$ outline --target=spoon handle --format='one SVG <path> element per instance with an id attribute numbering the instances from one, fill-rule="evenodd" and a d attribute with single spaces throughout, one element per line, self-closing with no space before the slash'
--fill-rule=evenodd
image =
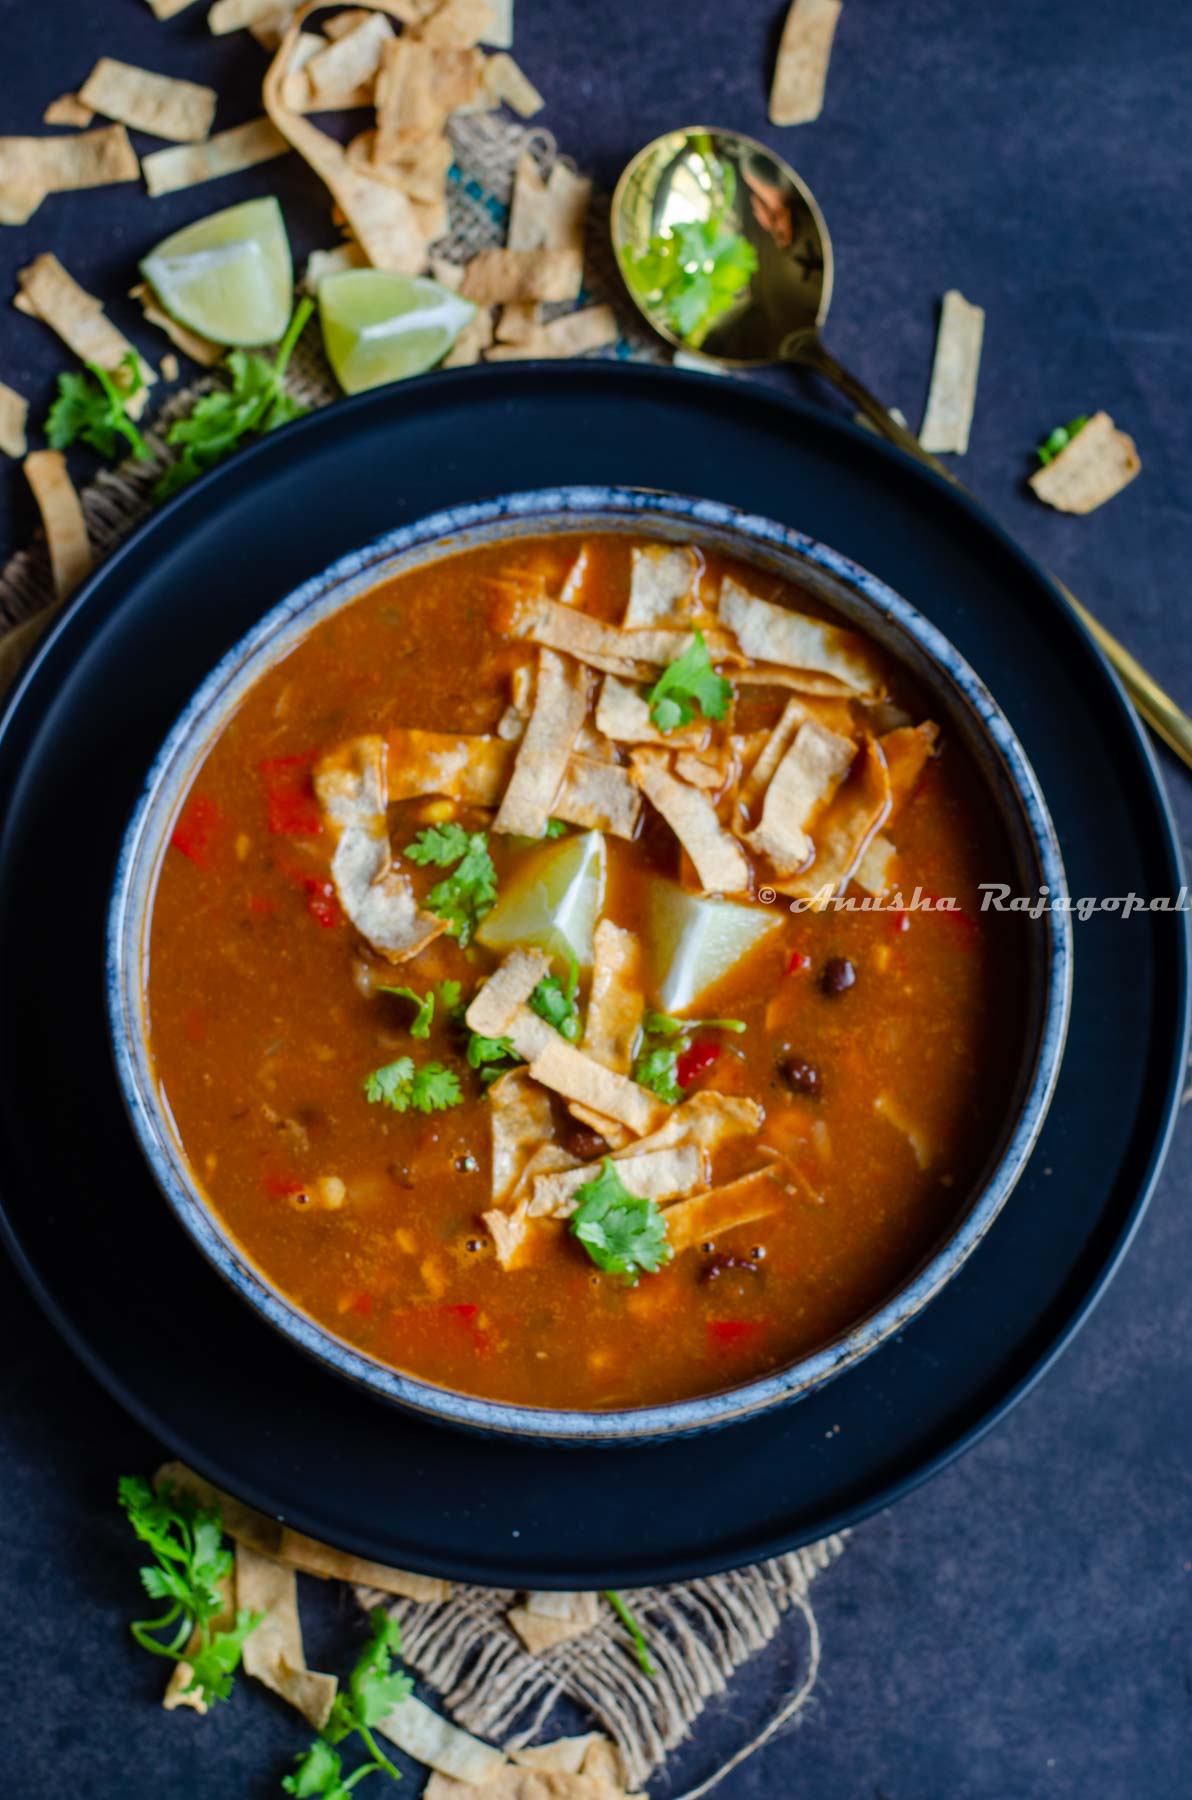
<path id="1" fill-rule="evenodd" d="M 1191 771 L 1192 767 L 1192 720 L 1136 659 L 1073 595 L 1066 585 L 1052 577 L 1060 591 L 1114 669 L 1141 717 Z M 851 401 L 879 433 L 961 489 L 968 492 L 949 467 L 921 446 L 916 438 L 888 413 L 888 409 L 814 337 L 789 346 L 786 359 L 810 368 L 826 378 Z"/>

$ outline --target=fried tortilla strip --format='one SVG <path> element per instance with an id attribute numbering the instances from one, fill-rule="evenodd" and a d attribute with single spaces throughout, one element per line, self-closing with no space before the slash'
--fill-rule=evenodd
<path id="1" fill-rule="evenodd" d="M 562 784 L 552 804 L 552 816 L 570 824 L 629 840 L 635 837 L 642 815 L 642 800 L 627 770 L 616 764 L 573 752 L 568 760 Z"/>
<path id="2" fill-rule="evenodd" d="M 183 1707 L 192 1709 L 205 1716 L 210 1709 L 199 1688 L 190 1686 L 194 1676 L 194 1669 L 189 1662 L 183 1661 L 174 1666 L 163 1694 L 162 1708 L 169 1711 Z M 207 1623 L 212 1634 L 233 1630 L 236 1622 L 236 1603 L 234 1573 L 229 1573 L 218 1581 L 217 1588 L 220 1598 L 220 1607 Z M 187 1652 L 193 1654 L 201 1647 L 203 1639 L 200 1630 L 196 1627 L 188 1641 Z"/>
<path id="3" fill-rule="evenodd" d="M 482 1742 L 449 1722 L 413 1696 L 408 1696 L 374 1726 L 415 1760 L 458 1782 L 484 1784 L 492 1780 L 507 1763 L 504 1752 Z"/>
<path id="4" fill-rule="evenodd" d="M 689 629 L 698 608 L 695 590 L 703 561 L 691 547 L 650 544 L 632 550 L 630 592 L 622 623 L 627 630 L 654 627 Z"/>
<path id="5" fill-rule="evenodd" d="M 579 295 L 583 270 L 582 252 L 572 248 L 556 250 L 537 249 L 523 251 L 504 249 L 481 250 L 467 263 L 460 291 L 464 297 L 481 306 L 536 300 L 549 301 L 572 301 Z"/>
<path id="6" fill-rule="evenodd" d="M 388 732 L 389 802 L 429 795 L 440 795 L 484 806 L 496 805 L 508 779 L 513 762 L 512 745 L 494 736 L 466 736 L 394 727 Z"/>
<path id="7" fill-rule="evenodd" d="M 743 654 L 757 662 L 781 665 L 827 675 L 854 693 L 873 694 L 881 684 L 861 636 L 763 600 L 747 592 L 731 577 L 724 577 L 719 598 L 719 618 L 735 634 Z"/>
<path id="8" fill-rule="evenodd" d="M 140 303 L 145 321 L 163 331 L 173 344 L 186 355 L 203 366 L 210 367 L 221 361 L 226 353 L 225 347 L 203 337 L 175 320 L 161 308 L 153 289 L 146 283 L 140 282 L 130 290 L 130 296 Z M 165 367 L 163 358 L 162 369 L 164 375 Z"/>
<path id="9" fill-rule="evenodd" d="M 0 382 L 0 452 L 14 459 L 24 458 L 27 450 L 27 440 L 26 427 L 29 403 L 24 397 L 5 383 Z"/>
<path id="10" fill-rule="evenodd" d="M 95 115 L 93 110 L 82 103 L 76 93 L 66 93 L 51 102 L 46 108 L 43 114 L 43 122 L 49 125 L 85 128 L 92 124 Z"/>
<path id="11" fill-rule="evenodd" d="M 525 1005 L 519 1005 L 501 1030 L 482 1035 L 508 1035 L 518 1055 L 528 1063 L 532 1077 L 570 1102 L 577 1102 L 606 1118 L 618 1121 L 639 1137 L 656 1128 L 666 1108 L 652 1093 L 625 1076 L 608 1069 L 567 1042 Z M 468 1022 L 473 1030 L 472 1012 L 469 1008 Z"/>
<path id="12" fill-rule="evenodd" d="M 643 1017 L 645 1001 L 641 943 L 636 935 L 605 918 L 597 924 L 593 940 L 593 962 L 586 1020 L 580 1047 L 584 1053 L 611 1069 L 627 1074 L 632 1066 L 633 1050 Z"/>
<path id="13" fill-rule="evenodd" d="M 703 746 L 708 736 L 707 723 L 697 719 L 664 735 L 652 722 L 647 698 L 637 689 L 609 673 L 601 684 L 595 715 L 596 728 L 606 737 L 616 742 L 664 745 L 670 748 Z"/>
<path id="14" fill-rule="evenodd" d="M 512 250 L 551 249 L 582 249 L 592 186 L 591 181 L 574 173 L 561 161 L 555 163 L 548 177 L 542 177 L 532 153 L 524 152 L 517 166 L 511 203 L 506 247 Z"/>
<path id="15" fill-rule="evenodd" d="M 336 842 L 330 872 L 344 913 L 364 938 L 392 963 L 409 959 L 446 929 L 447 921 L 419 910 L 409 878 L 393 868 L 387 825 L 388 787 L 386 742 L 380 736 L 361 736 L 325 758 L 315 767 L 314 788 Z"/>
<path id="16" fill-rule="evenodd" d="M 126 356 L 136 355 L 135 348 L 105 315 L 101 302 L 77 284 L 54 255 L 45 252 L 18 273 L 19 293 L 33 309 L 33 315 L 51 328 L 82 362 L 94 362 L 109 372 L 117 386 L 126 386 L 129 372 L 122 365 Z M 147 398 L 143 389 L 128 407 L 129 414 L 139 417 Z M 154 371 L 138 356 L 137 361 L 143 380 L 148 384 L 157 380 Z"/>
<path id="17" fill-rule="evenodd" d="M 495 333 L 496 341 L 501 345 L 525 343 L 531 339 L 541 324 L 541 305 L 537 302 L 519 302 L 503 306 L 500 311 Z"/>
<path id="18" fill-rule="evenodd" d="M 79 499 L 70 478 L 64 456 L 59 451 L 43 450 L 26 455 L 23 467 L 41 516 L 47 541 L 56 594 L 61 601 L 69 596 L 91 570 L 92 554 L 85 519 Z"/>
<path id="19" fill-rule="evenodd" d="M 101 57 L 80 89 L 78 98 L 95 112 L 137 130 L 178 142 L 198 142 L 208 137 L 214 118 L 216 102 L 215 89 L 172 77 L 164 76 L 109 57 Z"/>
<path id="20" fill-rule="evenodd" d="M 940 730 L 932 721 L 925 721 L 916 727 L 900 726 L 884 734 L 880 740 L 890 779 L 890 807 L 885 824 L 892 825 L 910 797 L 927 761 L 933 753 Z M 892 883 L 895 847 L 883 833 L 870 840 L 853 877 L 857 885 L 870 894 L 883 895 Z"/>
<path id="21" fill-rule="evenodd" d="M 346 1581 L 393 1595 L 421 1602 L 438 1602 L 450 1597 L 453 1584 L 447 1580 L 393 1568 L 325 1545 L 296 1531 L 282 1527 L 277 1549 L 274 1553 L 275 1559 L 289 1567 L 318 1578 Z"/>
<path id="22" fill-rule="evenodd" d="M 799 729 L 808 717 L 807 708 L 801 700 L 792 697 L 786 702 L 783 712 L 757 755 L 745 763 L 737 792 L 737 817 L 747 818 L 752 816 Z"/>
<path id="23" fill-rule="evenodd" d="M 811 866 L 794 877 L 776 876 L 773 884 L 780 892 L 812 900 L 817 907 L 823 905 L 848 880 L 860 862 L 869 843 L 885 821 L 890 809 L 890 777 L 879 741 L 869 739 L 851 774 L 815 821 L 815 858 Z"/>
<path id="24" fill-rule="evenodd" d="M 637 1154 L 678 1145 L 694 1145 L 710 1155 L 735 1137 L 757 1135 L 765 1118 L 763 1108 L 751 1099 L 723 1094 L 713 1090 L 703 1090 L 668 1111 L 660 1126 L 648 1136 L 640 1139 L 626 1154 Z M 613 1152 L 614 1163 L 623 1160 L 620 1152 Z"/>
<path id="25" fill-rule="evenodd" d="M 694 866 L 704 893 L 735 893 L 747 891 L 750 883 L 750 864 L 733 838 L 720 824 L 716 810 L 704 791 L 694 788 L 670 775 L 656 752 L 638 750 L 631 757 L 633 779 L 675 833 Z"/>
<path id="26" fill-rule="evenodd" d="M 336 1677 L 307 1669 L 297 1602 L 297 1580 L 294 1570 L 237 1543 L 235 1560 L 236 1608 L 265 1615 L 245 1642 L 242 1661 L 245 1674 L 256 1679 L 299 1711 L 314 1729 L 321 1730 L 328 1720 L 338 1687 Z"/>
<path id="27" fill-rule="evenodd" d="M 731 756 L 726 748 L 714 752 L 701 754 L 684 751 L 674 757 L 674 773 L 681 780 L 692 786 L 716 792 L 725 787 L 731 773 Z"/>
<path id="28" fill-rule="evenodd" d="M 467 1008 L 465 1021 L 470 1030 L 483 1037 L 496 1038 L 506 1035 L 519 1010 L 549 970 L 551 961 L 544 951 L 533 947 L 512 951 L 478 990 Z"/>
<path id="29" fill-rule="evenodd" d="M 28 173 L 19 176 L 7 177 L 0 175 L 0 225 L 23 225 L 34 214 L 45 197 L 46 191 Z M 3 159 L 4 143 L 0 139 L 0 163 Z"/>
<path id="30" fill-rule="evenodd" d="M 803 696 L 841 700 L 849 699 L 855 691 L 836 677 L 815 671 L 791 668 L 773 664 L 756 664 L 748 668 L 732 668 L 732 679 L 739 685 L 766 686 L 791 690 Z"/>
<path id="31" fill-rule="evenodd" d="M 444 0 L 417 30 L 423 42 L 436 47 L 462 49 L 475 47 L 494 23 L 493 10 L 488 0 Z"/>
<path id="32" fill-rule="evenodd" d="M 408 33 L 385 42 L 376 79 L 376 127 L 373 154 L 378 163 L 389 164 L 427 140 L 441 135 L 449 113 L 468 102 L 479 90 L 483 69 L 482 53 L 463 56 L 436 51 Z"/>
<path id="33" fill-rule="evenodd" d="M 779 874 L 790 875 L 806 866 L 814 848 L 806 830 L 815 813 L 831 799 L 851 766 L 858 749 L 853 739 L 830 731 L 810 719 L 801 724 L 766 788 L 760 823 L 745 838 L 751 849 L 768 860 Z"/>
<path id="34" fill-rule="evenodd" d="M 180 1461 L 170 1461 L 160 1467 L 152 1478 L 155 1489 L 168 1488 L 189 1495 L 203 1509 L 218 1509 L 225 1533 L 265 1555 L 275 1554 L 280 1543 L 282 1528 L 273 1520 L 208 1482 Z"/>
<path id="35" fill-rule="evenodd" d="M 319 109 L 339 108 L 345 104 L 344 96 L 361 89 L 371 90 L 376 79 L 384 47 L 393 38 L 393 29 L 389 19 L 382 12 L 365 12 L 361 21 L 329 43 L 310 58 L 305 67 L 313 103 Z"/>
<path id="36" fill-rule="evenodd" d="M 969 302 L 956 290 L 948 290 L 943 298 L 928 398 L 918 440 L 925 450 L 963 454 L 967 451 L 974 408 L 983 336 L 985 315 L 982 308 Z"/>
<path id="37" fill-rule="evenodd" d="M 350 164 L 345 148 L 300 115 L 285 95 L 285 80 L 300 30 L 298 19 L 289 28 L 266 74 L 263 92 L 265 110 L 281 134 L 322 179 L 353 235 L 374 267 L 408 273 L 419 273 L 425 264 L 427 238 L 411 200 L 401 192 L 368 176 Z M 370 0 L 370 10 L 392 10 L 386 0 Z M 311 14 L 305 9 L 299 17 L 304 23 Z M 310 63 L 303 72 L 309 76 Z"/>
<path id="38" fill-rule="evenodd" d="M 48 193 L 104 186 L 137 179 L 140 166 L 124 125 L 111 125 L 65 137 L 0 137 L 0 223 L 23 224 Z"/>
<path id="39" fill-rule="evenodd" d="M 434 1773 L 419 1800 L 647 1800 L 645 1795 L 625 1796 L 623 1788 L 608 1785 L 606 1780 L 586 1773 L 546 1772 L 509 1765 L 488 1777 L 482 1784 L 456 1781 Z"/>
<path id="40" fill-rule="evenodd" d="M 538 838 L 544 835 L 556 796 L 564 780 L 575 739 L 587 713 L 592 677 L 583 665 L 543 647 L 539 653 L 534 709 L 516 751 L 513 769 L 493 823 L 494 831 Z"/>
<path id="41" fill-rule="evenodd" d="M 368 266 L 363 251 L 355 243 L 347 242 L 330 249 L 312 251 L 308 257 L 301 285 L 304 292 L 313 296 L 317 294 L 319 281 L 325 276 L 348 269 Z"/>
<path id="42" fill-rule="evenodd" d="M 781 39 L 770 93 L 769 114 L 772 123 L 779 126 L 800 124 L 816 119 L 822 111 L 827 74 L 837 22 L 842 8 L 841 0 L 793 0 L 787 15 Z"/>
<path id="43" fill-rule="evenodd" d="M 579 1736 L 560 1738 L 544 1744 L 509 1750 L 510 1760 L 519 1767 L 550 1773 L 578 1774 L 584 1767 L 589 1751 L 600 1735 L 594 1732 Z M 618 1777 L 613 1786 L 621 1785 Z M 608 1744 L 612 1740 L 602 1739 Z"/>
<path id="44" fill-rule="evenodd" d="M 484 352 L 493 342 L 493 316 L 490 309 L 480 309 L 459 334 L 452 348 L 440 366 L 446 368 L 469 366 L 479 363 Z"/>
<path id="45" fill-rule="evenodd" d="M 600 1615 L 600 1595 L 594 1591 L 569 1592 L 561 1591 L 527 1593 L 524 1605 L 510 1609 L 506 1616 L 509 1623 L 531 1654 L 537 1655 L 587 1633 L 598 1623 Z M 576 1773 L 582 1761 L 583 1751 L 579 1750 L 575 1766 Z M 559 1768 L 557 1763 L 545 1765 L 540 1762 L 528 1766 Z"/>
<path id="46" fill-rule="evenodd" d="M 545 106 L 544 98 L 510 54 L 502 51 L 488 58 L 485 73 L 485 92 L 492 105 L 504 104 L 523 118 L 531 118 Z"/>
<path id="47" fill-rule="evenodd" d="M 1141 472 L 1141 461 L 1132 438 L 1115 428 L 1112 418 L 1102 410 L 1093 416 L 1046 467 L 1039 468 L 1028 482 L 1037 498 L 1056 509 L 1073 514 L 1088 514 L 1119 492 Z"/>
<path id="48" fill-rule="evenodd" d="M 627 631 L 539 593 L 519 595 L 497 609 L 496 628 L 505 635 L 523 638 L 560 650 L 587 664 L 630 679 L 652 679 L 655 669 L 677 660 L 695 642 L 693 632 L 655 629 Z M 726 633 L 716 631 L 703 634 L 713 663 L 727 659 L 734 649 Z"/>
<path id="49" fill-rule="evenodd" d="M 539 359 L 552 360 L 576 356 L 615 344 L 618 338 L 617 317 L 610 306 L 602 304 L 563 315 L 536 327 L 529 336 L 515 343 L 505 343 L 490 351 L 487 361 Z"/>
<path id="50" fill-rule="evenodd" d="M 668 1239 L 675 1254 L 703 1242 L 715 1239 L 738 1226 L 752 1223 L 778 1212 L 799 1191 L 786 1177 L 782 1165 L 774 1163 L 692 1199 L 678 1201 L 664 1210 Z"/>
<path id="51" fill-rule="evenodd" d="M 930 1166 L 934 1158 L 934 1152 L 928 1139 L 909 1116 L 901 1105 L 889 1095 L 883 1093 L 876 1096 L 873 1103 L 873 1110 L 905 1138 L 920 1169 L 925 1170 Z"/>
<path id="52" fill-rule="evenodd" d="M 662 1202 L 680 1194 L 689 1194 L 706 1183 L 707 1169 L 704 1154 L 696 1144 L 644 1151 L 628 1148 L 617 1158 L 617 1171 L 629 1192 L 639 1197 Z M 531 1217 L 567 1218 L 574 1213 L 579 1203 L 576 1197 L 579 1189 L 598 1178 L 601 1166 L 600 1159 L 575 1169 L 542 1175 L 534 1181 L 529 1211 Z"/>
<path id="53" fill-rule="evenodd" d="M 350 142 L 347 150 L 349 161 L 375 179 L 396 187 L 416 202 L 435 203 L 441 198 L 453 155 L 451 144 L 445 134 L 422 140 L 413 145 L 392 163 L 382 163 L 375 159 L 375 132 L 363 132 Z"/>
<path id="54" fill-rule="evenodd" d="M 261 117 L 216 135 L 201 144 L 155 152 L 143 158 L 142 169 L 150 197 L 157 197 L 249 168 L 289 152 L 290 146 L 267 117 Z"/>
<path id="55" fill-rule="evenodd" d="M 216 0 L 207 13 L 208 28 L 213 35 L 226 35 L 241 29 L 272 28 L 280 18 L 283 27 L 288 26 L 299 5 L 299 0 Z"/>
<path id="56" fill-rule="evenodd" d="M 175 16 L 194 1 L 192 0 L 146 0 L 158 20 L 166 20 Z"/>
<path id="57" fill-rule="evenodd" d="M 506 1271 L 516 1266 L 518 1255 L 526 1239 L 528 1231 L 528 1204 L 523 1198 L 509 1211 L 496 1208 L 483 1211 L 480 1216 L 493 1241 L 498 1263 Z"/>
<path id="58" fill-rule="evenodd" d="M 515 1189 L 534 1151 L 552 1136 L 552 1106 L 549 1094 L 522 1068 L 515 1068 L 500 1077 L 487 1091 L 491 1130 L 491 1195 L 494 1206 L 501 1206 Z"/>

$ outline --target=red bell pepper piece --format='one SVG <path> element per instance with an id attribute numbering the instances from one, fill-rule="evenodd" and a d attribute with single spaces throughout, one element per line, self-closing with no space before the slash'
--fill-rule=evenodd
<path id="1" fill-rule="evenodd" d="M 722 1350 L 754 1342 L 764 1330 L 762 1322 L 733 1319 L 708 1321 L 707 1335 L 710 1348 Z"/>
<path id="2" fill-rule="evenodd" d="M 676 1078 L 680 1086 L 687 1087 L 716 1062 L 721 1054 L 721 1046 L 711 1039 L 697 1038 L 679 1056 L 676 1063 Z"/>
<path id="3" fill-rule="evenodd" d="M 787 966 L 787 974 L 802 973 L 811 968 L 812 960 L 810 956 L 794 949 L 790 955 Z"/>
<path id="4" fill-rule="evenodd" d="M 275 835 L 294 836 L 316 836 L 321 834 L 323 826 L 320 810 L 311 785 L 311 755 L 291 755 L 264 760 L 258 765 L 264 786 L 269 831 Z"/>
<path id="5" fill-rule="evenodd" d="M 192 794 L 187 800 L 171 834 L 170 844 L 203 870 L 208 869 L 223 825 L 223 813 L 217 802 L 204 795 Z"/>

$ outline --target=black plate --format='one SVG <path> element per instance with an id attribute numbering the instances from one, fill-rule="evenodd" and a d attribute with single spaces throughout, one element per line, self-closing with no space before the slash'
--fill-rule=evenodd
<path id="1" fill-rule="evenodd" d="M 259 444 L 141 529 L 90 583 L 27 677 L 0 736 L 0 916 L 4 985 L 0 1022 L 0 1189 L 7 1243 L 42 1304 L 109 1390 L 176 1451 L 223 1485 L 318 1536 L 386 1561 L 495 1585 L 628 1585 L 701 1574 L 788 1549 L 875 1510 L 943 1464 L 996 1420 L 1044 1369 L 1094 1303 L 1135 1229 L 1166 1146 L 1185 1055 L 1187 942 L 1182 915 L 1100 916 L 1077 926 L 1073 1020 L 1057 1099 L 1022 1184 L 969 1264 L 910 1330 L 817 1395 L 770 1417 L 675 1445 L 589 1451 L 494 1444 L 405 1416 L 335 1380 L 257 1322 L 190 1246 L 155 1191 L 127 1129 L 109 1060 L 99 969 L 106 904 L 117 845 L 142 777 L 165 731 L 207 669 L 287 588 L 388 528 L 451 503 L 558 483 L 619 483 L 714 497 L 804 529 L 882 576 L 937 622 L 990 684 L 1036 767 L 1059 830 L 1073 895 L 1176 894 L 1182 881 L 1178 852 L 1150 753 L 1111 677 L 1044 577 L 976 507 L 863 432 L 740 383 L 604 364 L 461 371 L 345 402 Z"/>

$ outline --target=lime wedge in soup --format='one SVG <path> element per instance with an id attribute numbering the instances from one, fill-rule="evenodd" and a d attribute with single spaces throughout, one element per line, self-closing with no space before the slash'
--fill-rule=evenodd
<path id="1" fill-rule="evenodd" d="M 649 960 L 661 1007 L 668 1013 L 682 1013 L 781 926 L 781 915 L 725 900 L 700 898 L 663 879 L 652 879 L 647 887 L 646 932 Z"/>
<path id="2" fill-rule="evenodd" d="M 603 834 L 593 831 L 579 836 L 569 837 L 522 860 L 515 874 L 502 883 L 501 897 L 476 932 L 477 940 L 491 949 L 504 950 L 523 945 L 537 946 L 565 959 L 573 955 L 581 968 L 591 967 L 594 930 L 603 903 L 606 877 L 606 855 Z"/>
<path id="3" fill-rule="evenodd" d="M 283 337 L 293 306 L 292 260 L 285 225 L 278 202 L 269 196 L 228 208 L 193 223 L 164 240 L 141 262 L 141 270 L 167 312 L 183 324 L 216 343 L 232 346 L 271 344 Z"/>
<path id="4" fill-rule="evenodd" d="M 345 270 L 324 277 L 318 287 L 318 304 L 326 354 L 343 391 L 352 394 L 424 372 L 442 359 L 475 313 L 474 305 L 427 277 L 414 277 L 370 268 Z"/>

